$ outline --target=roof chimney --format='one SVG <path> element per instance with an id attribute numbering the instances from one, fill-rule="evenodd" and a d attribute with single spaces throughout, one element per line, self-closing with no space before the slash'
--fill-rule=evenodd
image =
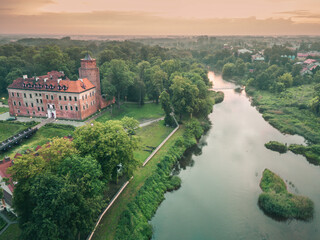
<path id="1" fill-rule="evenodd" d="M 29 77 L 27 75 L 23 75 L 23 79 L 27 79 Z"/>
<path id="2" fill-rule="evenodd" d="M 57 78 L 58 85 L 62 79 L 60 78 L 58 80 Z"/>

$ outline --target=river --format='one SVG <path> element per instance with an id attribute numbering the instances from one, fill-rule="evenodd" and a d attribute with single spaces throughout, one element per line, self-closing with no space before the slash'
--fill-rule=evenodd
<path id="1" fill-rule="evenodd" d="M 253 239 L 292 240 L 296 239 L 311 240 L 320 239 L 320 217 L 319 213 L 320 197 L 320 167 L 312 165 L 302 156 L 289 152 L 282 154 L 266 149 L 263 144 L 271 140 L 287 143 L 306 144 L 301 136 L 284 135 L 263 119 L 261 114 L 253 107 L 245 93 L 238 93 L 233 90 L 234 84 L 226 81 L 210 72 L 208 77 L 214 84 L 214 88 L 224 89 L 225 97 L 223 102 L 214 106 L 213 112 L 209 117 L 212 123 L 212 127 L 200 141 L 198 150 L 183 159 L 177 172 L 182 180 L 182 185 L 180 189 L 166 194 L 165 199 L 161 204 L 151 222 L 154 231 L 153 240 L 204 240 Z M 294 220 L 288 221 L 277 221 L 265 215 L 257 206 L 258 197 L 261 192 L 259 184 L 264 168 L 268 168 L 286 181 L 289 191 L 306 196 L 313 200 L 315 204 L 315 212 L 313 220 L 306 222 Z"/>

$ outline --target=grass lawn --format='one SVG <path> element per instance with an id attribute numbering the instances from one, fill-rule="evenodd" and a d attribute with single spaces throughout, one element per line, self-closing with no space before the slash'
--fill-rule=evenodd
<path id="1" fill-rule="evenodd" d="M 19 240 L 19 238 L 21 233 L 21 229 L 20 231 L 19 227 L 17 223 L 15 224 L 11 224 L 7 229 L 7 230 L 0 235 L 0 240 Z"/>
<path id="2" fill-rule="evenodd" d="M 8 112 L 9 112 L 9 108 L 5 107 L 0 107 L 0 114 L 2 114 Z"/>
<path id="3" fill-rule="evenodd" d="M 183 135 L 184 129 L 180 128 L 167 142 L 158 152 L 153 158 L 144 168 L 140 167 L 134 172 L 134 178 L 130 182 L 127 187 L 122 193 L 109 210 L 102 220 L 93 237 L 94 240 L 99 240 L 114 239 L 116 229 L 120 215 L 127 205 L 129 203 L 133 200 L 136 195 L 145 182 L 146 179 L 154 172 L 157 167 L 157 165 L 170 148 L 175 142 L 177 138 Z"/>
<path id="4" fill-rule="evenodd" d="M 145 161 L 145 159 L 152 153 L 144 150 L 152 150 L 146 146 L 151 146 L 156 148 L 168 135 L 172 132 L 174 128 L 164 126 L 164 121 L 162 120 L 163 121 L 156 122 L 144 127 L 137 130 L 136 134 L 140 137 L 141 143 L 139 150 L 136 150 L 134 153 L 135 158 L 139 160 L 141 164 Z"/>
<path id="5" fill-rule="evenodd" d="M 17 122 L 0 122 L 0 141 L 3 141 L 12 136 L 25 129 L 26 129 L 31 126 L 34 126 L 34 124 L 23 123 Z"/>
<path id="6" fill-rule="evenodd" d="M 146 120 L 159 118 L 164 116 L 164 112 L 161 107 L 161 104 L 149 103 L 140 107 L 138 104 L 127 104 L 121 105 L 121 109 L 118 109 L 116 105 L 114 105 L 112 110 L 112 114 L 108 111 L 107 111 L 97 118 L 96 121 L 100 122 L 104 122 L 108 120 L 115 119 L 121 119 L 126 116 L 128 117 L 132 117 L 136 119 L 140 122 L 142 122 Z"/>
<path id="7" fill-rule="evenodd" d="M 22 153 L 26 150 L 29 149 L 35 149 L 38 145 L 42 145 L 46 143 L 50 139 L 54 137 L 63 137 L 69 135 L 67 134 L 72 134 L 73 130 L 67 127 L 71 127 L 67 125 L 63 125 L 58 128 L 54 127 L 51 125 L 45 125 L 36 132 L 31 138 L 26 140 L 20 145 L 13 148 L 7 152 L 3 154 L 0 154 L 0 158 L 4 158 L 2 157 L 7 156 L 13 157 L 17 152 Z"/>

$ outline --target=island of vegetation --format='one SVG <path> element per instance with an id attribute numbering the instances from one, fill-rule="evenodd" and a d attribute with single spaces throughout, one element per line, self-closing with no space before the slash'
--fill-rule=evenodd
<path id="1" fill-rule="evenodd" d="M 264 145 L 268 149 L 273 150 L 271 151 L 276 151 L 280 153 L 286 153 L 288 149 L 287 146 L 287 145 L 281 143 L 276 141 L 270 141 Z"/>
<path id="2" fill-rule="evenodd" d="M 268 215 L 275 218 L 283 220 L 289 219 L 293 219 L 308 220 L 312 218 L 314 210 L 314 205 L 312 201 L 308 198 L 303 196 L 298 196 L 288 192 L 286 185 L 282 179 L 277 175 L 268 169 L 265 169 L 260 183 L 260 186 L 263 192 L 260 194 L 258 202 L 260 208 Z"/>

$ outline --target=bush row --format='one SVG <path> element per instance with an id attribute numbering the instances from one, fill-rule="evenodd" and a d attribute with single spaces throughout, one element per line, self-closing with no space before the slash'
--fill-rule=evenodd
<path id="1" fill-rule="evenodd" d="M 45 127 L 49 127 L 53 128 L 67 130 L 71 130 L 73 131 L 77 128 L 71 125 L 60 124 L 54 123 L 49 123 L 45 125 Z"/>
<path id="2" fill-rule="evenodd" d="M 177 139 L 174 145 L 170 148 L 165 156 L 164 156 L 154 172 L 146 181 L 139 191 L 136 197 L 121 214 L 117 227 L 115 239 L 120 240 L 124 239 L 129 240 L 151 239 L 152 235 L 152 227 L 148 222 L 155 213 L 159 205 L 164 199 L 164 195 L 166 191 L 172 191 L 178 189 L 181 184 L 181 179 L 177 176 L 172 176 L 171 173 L 174 165 L 182 156 L 185 151 L 196 143 L 196 136 L 198 132 L 194 130 L 196 125 L 194 122 L 186 128 L 184 136 Z"/>
<path id="3" fill-rule="evenodd" d="M 295 144 L 291 144 L 288 149 L 293 152 L 293 153 L 302 155 L 306 157 L 309 162 L 314 164 L 316 165 L 320 165 L 320 146 L 319 144 L 315 145 L 306 146 Z"/>

